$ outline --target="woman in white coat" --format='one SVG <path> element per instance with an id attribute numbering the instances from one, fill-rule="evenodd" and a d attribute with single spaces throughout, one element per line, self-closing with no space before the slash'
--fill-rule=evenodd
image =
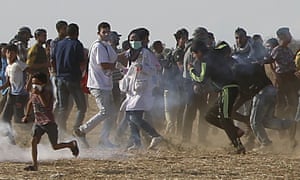
<path id="1" fill-rule="evenodd" d="M 154 80 L 157 72 L 156 67 L 156 58 L 154 54 L 148 49 L 143 47 L 139 34 L 139 30 L 134 30 L 129 34 L 128 38 L 130 45 L 130 49 L 127 51 L 129 60 L 128 65 L 128 70 L 124 77 L 121 81 L 120 86 L 121 91 L 126 92 L 126 98 L 122 104 L 121 108 L 125 108 L 126 113 L 128 118 L 128 122 L 130 129 L 130 133 L 129 146 L 128 150 L 137 149 L 141 147 L 141 143 L 139 130 L 143 129 L 152 139 L 148 149 L 153 149 L 161 142 L 162 138 L 160 134 L 147 122 L 143 118 L 144 111 L 148 111 L 152 108 L 154 99 L 152 92 L 156 85 Z"/>

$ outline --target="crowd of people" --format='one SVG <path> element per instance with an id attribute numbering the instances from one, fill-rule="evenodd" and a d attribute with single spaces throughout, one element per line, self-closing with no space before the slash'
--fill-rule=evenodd
<path id="1" fill-rule="evenodd" d="M 162 40 L 156 40 L 149 46 L 150 31 L 144 27 L 133 29 L 119 49 L 121 35 L 117 31 L 112 31 L 109 23 L 101 22 L 97 27 L 97 39 L 86 49 L 78 38 L 79 25 L 61 20 L 56 23 L 57 37 L 53 40 L 47 38 L 47 31 L 41 28 L 34 31 L 33 36 L 29 27 L 21 27 L 15 37 L 8 43 L 1 43 L 1 99 L 0 104 L 2 121 L 9 124 L 6 134 L 11 144 L 17 145 L 12 130 L 12 118 L 17 123 L 34 122 L 32 144 L 33 165 L 25 168 L 27 170 L 38 170 L 37 146 L 43 134 L 47 134 L 53 149 L 69 148 L 74 156 L 79 156 L 79 143 L 83 149 L 90 147 L 86 134 L 95 128 L 99 123 L 103 122 L 99 137 L 99 146 L 103 148 L 124 148 L 129 151 L 144 149 L 155 149 L 160 145 L 175 138 L 186 144 L 191 143 L 193 130 L 197 129 L 197 143 L 204 144 L 209 142 L 208 135 L 209 130 L 216 131 L 215 127 L 224 130 L 237 154 L 243 154 L 249 149 L 263 150 L 272 147 L 272 141 L 264 128 L 279 130 L 280 137 L 288 139 L 293 149 L 297 146 L 296 135 L 297 123 L 300 119 L 300 105 L 298 108 L 298 93 L 300 82 L 300 53 L 293 52 L 289 47 L 292 37 L 288 27 L 279 28 L 276 32 L 278 38 L 271 38 L 264 42 L 260 34 L 249 36 L 244 28 L 237 28 L 234 33 L 236 42 L 233 48 L 225 41 L 216 42 L 214 34 L 203 27 L 196 28 L 190 39 L 188 30 L 184 28 L 178 30 L 173 34 L 177 44 L 174 49 L 165 48 Z M 99 111 L 89 119 L 85 119 L 88 106 L 87 97 L 94 98 Z M 68 130 L 67 121 L 75 103 L 77 110 L 72 130 Z M 70 131 L 78 139 L 67 142 L 57 143 L 67 137 Z M 32 47 L 28 47 L 28 41 L 34 37 L 36 42 Z M 242 143 L 241 136 L 247 136 L 247 143 Z"/>

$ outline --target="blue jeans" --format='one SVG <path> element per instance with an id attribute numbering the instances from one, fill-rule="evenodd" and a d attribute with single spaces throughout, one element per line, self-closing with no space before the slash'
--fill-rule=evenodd
<path id="1" fill-rule="evenodd" d="M 112 128 L 114 124 L 115 116 L 115 107 L 111 90 L 91 89 L 90 88 L 90 93 L 95 97 L 96 103 L 99 109 L 99 112 L 91 118 L 85 123 L 79 127 L 80 131 L 87 133 L 97 126 L 100 122 L 104 121 L 104 123 L 101 131 L 100 138 L 101 141 L 105 141 L 108 140 L 109 135 Z"/>
<path id="2" fill-rule="evenodd" d="M 280 130 L 287 129 L 291 126 L 293 121 L 289 120 L 285 120 L 279 119 L 275 117 L 274 116 L 276 101 L 276 96 L 277 92 L 276 88 L 271 85 L 269 85 L 262 89 L 253 99 L 253 103 L 250 116 L 250 121 L 251 127 L 255 135 L 261 144 L 267 144 L 271 143 L 271 141 L 268 137 L 267 132 L 266 134 L 265 128 Z"/>
<path id="3" fill-rule="evenodd" d="M 26 104 L 28 100 L 28 95 L 14 95 L 8 94 L 6 104 L 4 105 L 2 117 L 3 121 L 6 122 L 11 125 L 11 121 L 13 116 L 16 123 L 21 123 L 21 121 L 24 116 L 24 109 Z"/>
<path id="4" fill-rule="evenodd" d="M 143 115 L 144 111 L 126 111 L 126 115 L 128 112 L 129 116 L 129 125 L 131 132 L 129 141 L 132 142 L 137 145 L 140 145 L 141 143 L 139 130 L 140 128 L 146 132 L 151 138 L 160 136 L 157 132 L 148 122 L 143 119 Z"/>
<path id="5" fill-rule="evenodd" d="M 66 121 L 68 118 L 69 97 L 69 95 L 72 95 L 78 110 L 76 115 L 75 124 L 73 125 L 73 129 L 77 129 L 82 123 L 84 119 L 87 108 L 86 101 L 82 90 L 80 84 L 80 82 L 75 82 L 67 81 L 59 78 L 57 79 L 57 83 L 58 103 L 59 103 L 58 110 L 58 114 L 57 121 L 58 125 L 61 130 L 66 131 Z"/>

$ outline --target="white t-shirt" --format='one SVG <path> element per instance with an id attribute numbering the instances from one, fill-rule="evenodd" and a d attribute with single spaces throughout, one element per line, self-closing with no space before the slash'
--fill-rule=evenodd
<path id="1" fill-rule="evenodd" d="M 8 64 L 6 70 L 5 74 L 8 78 L 9 76 L 11 91 L 10 89 L 12 95 L 22 95 L 26 94 L 25 85 L 25 74 L 24 70 L 29 66 L 27 64 L 19 60 L 17 60 L 13 63 L 11 64 Z"/>
<path id="2" fill-rule="evenodd" d="M 92 44 L 89 55 L 88 75 L 87 86 L 88 88 L 92 88 L 106 90 L 112 90 L 113 87 L 112 74 L 111 70 L 103 70 L 101 66 L 101 63 L 115 63 L 117 59 L 117 55 L 114 49 L 107 43 L 103 41 L 100 42 L 99 40 Z"/>

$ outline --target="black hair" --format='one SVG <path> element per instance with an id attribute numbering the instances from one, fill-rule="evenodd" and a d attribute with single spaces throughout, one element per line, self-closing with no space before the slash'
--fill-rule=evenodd
<path id="1" fill-rule="evenodd" d="M 183 28 L 179 30 L 174 34 L 174 36 L 177 42 L 180 38 L 181 38 L 185 36 L 188 38 L 189 34 L 187 30 L 184 28 Z"/>
<path id="2" fill-rule="evenodd" d="M 100 29 L 105 28 L 109 28 L 110 29 L 111 28 L 109 23 L 105 22 L 100 22 L 102 23 L 98 24 L 98 32 L 100 32 Z"/>
<path id="3" fill-rule="evenodd" d="M 235 35 L 236 33 L 237 35 L 247 37 L 247 32 L 242 28 L 238 27 L 235 31 Z"/>
<path id="4" fill-rule="evenodd" d="M 157 40 L 153 42 L 152 47 L 155 47 L 159 45 L 163 45 L 163 43 L 159 40 Z"/>
<path id="5" fill-rule="evenodd" d="M 15 52 L 18 53 L 18 47 L 14 44 L 8 44 L 6 48 L 7 50 L 7 51 L 11 52 Z"/>
<path id="6" fill-rule="evenodd" d="M 67 32 L 68 36 L 78 36 L 79 34 L 79 26 L 77 24 L 73 23 L 72 23 L 68 25 Z"/>
<path id="7" fill-rule="evenodd" d="M 122 42 L 122 50 L 128 50 L 130 47 L 129 41 L 127 40 L 126 40 Z"/>
<path id="8" fill-rule="evenodd" d="M 208 31 L 208 35 L 209 39 L 215 39 L 214 34 L 215 33 L 209 32 Z"/>
<path id="9" fill-rule="evenodd" d="M 52 39 L 48 39 L 48 41 L 47 39 L 45 44 L 50 45 L 52 41 Z"/>
<path id="10" fill-rule="evenodd" d="M 139 29 L 135 29 L 133 30 L 129 33 L 127 39 L 128 37 L 128 42 L 130 38 L 130 37 L 132 34 L 136 34 L 136 36 L 137 36 L 139 40 L 143 40 L 142 39 L 138 30 Z"/>
<path id="11" fill-rule="evenodd" d="M 63 20 L 61 20 L 57 22 L 56 25 L 56 30 L 59 31 L 60 31 L 60 29 L 66 26 L 68 26 L 67 22 Z"/>
<path id="12" fill-rule="evenodd" d="M 140 35 L 138 36 L 142 39 L 140 40 L 143 40 L 150 35 L 150 34 L 149 30 L 143 27 L 141 28 L 136 29 L 138 34 Z"/>
<path id="13" fill-rule="evenodd" d="M 42 28 L 38 29 L 34 32 L 35 39 L 36 38 L 42 34 L 42 33 L 46 33 L 48 32 L 44 29 L 40 29 Z"/>
<path id="14" fill-rule="evenodd" d="M 272 45 L 270 46 L 275 47 L 279 45 L 279 43 L 277 39 L 275 38 L 271 38 L 267 40 L 266 43 Z"/>
<path id="15" fill-rule="evenodd" d="M 34 78 L 38 79 L 41 83 L 46 84 L 48 79 L 48 78 L 46 74 L 41 72 L 36 72 L 38 73 L 33 74 L 32 78 Z"/>
<path id="16" fill-rule="evenodd" d="M 196 39 L 194 41 L 193 39 L 190 49 L 191 52 L 195 52 L 196 53 L 200 51 L 201 52 L 204 54 L 208 52 L 208 49 L 206 45 L 202 40 Z"/>

